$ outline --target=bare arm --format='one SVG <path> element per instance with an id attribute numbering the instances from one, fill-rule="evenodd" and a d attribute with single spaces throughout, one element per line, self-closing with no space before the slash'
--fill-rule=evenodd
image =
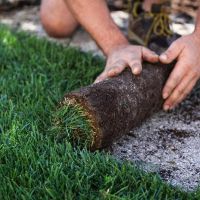
<path id="1" fill-rule="evenodd" d="M 107 56 L 115 46 L 121 45 L 128 44 L 128 42 L 124 35 L 121 32 L 117 26 L 116 26 L 111 17 L 105 0 L 65 0 L 68 6 L 71 10 L 77 20 L 90 34 L 100 47 Z"/>
<path id="2" fill-rule="evenodd" d="M 90 34 L 94 39 L 103 51 L 107 58 L 107 62 L 104 70 L 96 80 L 98 82 L 103 80 L 109 77 L 115 76 L 121 73 L 126 67 L 130 67 L 134 75 L 136 75 L 140 73 L 142 69 L 142 59 L 151 62 L 158 62 L 158 55 L 144 47 L 131 45 L 129 43 L 125 37 L 118 28 L 113 21 L 111 17 L 105 0 L 65 0 L 67 4 L 74 16 L 77 20 Z"/>

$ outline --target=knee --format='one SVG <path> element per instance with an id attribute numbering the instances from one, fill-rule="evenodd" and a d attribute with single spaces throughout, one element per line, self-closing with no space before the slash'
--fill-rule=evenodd
<path id="1" fill-rule="evenodd" d="M 74 22 L 67 19 L 58 17 L 51 15 L 51 13 L 47 10 L 46 9 L 41 7 L 40 14 L 41 24 L 42 22 L 43 27 L 49 36 L 57 38 L 63 38 L 71 36 L 73 34 L 77 27 L 77 24 Z"/>

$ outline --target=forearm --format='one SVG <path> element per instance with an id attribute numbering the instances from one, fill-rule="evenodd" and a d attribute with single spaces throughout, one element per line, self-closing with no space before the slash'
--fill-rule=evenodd
<path id="1" fill-rule="evenodd" d="M 199 34 L 200 37 L 200 5 L 197 13 L 197 16 L 195 28 L 195 32 L 198 34 Z"/>
<path id="2" fill-rule="evenodd" d="M 111 17 L 105 1 L 106 0 L 97 0 L 93 1 L 89 0 L 65 0 L 67 4 L 74 16 L 77 20 L 86 30 L 94 39 L 105 54 L 106 55 L 108 55 L 112 49 L 119 45 L 128 44 L 128 42 L 124 35 L 121 32 L 117 26 L 116 26 Z"/>

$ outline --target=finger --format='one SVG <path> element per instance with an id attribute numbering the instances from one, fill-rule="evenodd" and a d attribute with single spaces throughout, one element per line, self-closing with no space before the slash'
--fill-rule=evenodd
<path id="1" fill-rule="evenodd" d="M 164 110 L 172 109 L 178 102 L 178 101 L 181 97 L 185 95 L 186 91 L 185 91 L 187 87 L 190 83 L 194 81 L 194 76 L 191 76 L 190 74 L 186 76 L 181 80 L 180 84 L 176 87 L 172 93 L 165 102 L 164 105 Z"/>
<path id="2" fill-rule="evenodd" d="M 187 64 L 182 64 L 184 63 L 183 59 L 182 61 L 178 61 L 176 65 L 170 75 L 164 87 L 163 92 L 163 98 L 166 99 L 170 96 L 172 92 L 180 82 L 183 78 L 185 75 L 187 68 L 189 68 Z"/>
<path id="3" fill-rule="evenodd" d="M 139 75 L 141 73 L 142 69 L 142 65 L 140 60 L 134 60 L 128 63 L 130 67 L 133 74 L 135 75 Z"/>
<path id="4" fill-rule="evenodd" d="M 172 109 L 178 105 L 180 103 L 189 95 L 193 88 L 196 84 L 198 79 L 195 79 L 193 80 L 189 83 L 185 89 L 184 93 L 182 94 L 171 109 Z"/>
<path id="5" fill-rule="evenodd" d="M 142 59 L 149 62 L 154 63 L 158 62 L 159 60 L 159 56 L 153 51 L 152 51 L 145 47 L 142 47 Z"/>
<path id="6" fill-rule="evenodd" d="M 103 72 L 98 76 L 94 82 L 95 83 L 101 82 L 102 81 L 106 79 L 107 77 L 107 73 L 105 71 Z"/>
<path id="7" fill-rule="evenodd" d="M 180 54 L 182 52 L 183 48 L 180 47 L 182 46 L 180 46 L 178 41 L 174 41 L 176 42 L 173 42 L 169 48 L 163 53 L 159 56 L 160 63 L 161 62 L 165 64 L 168 64 L 175 60 Z"/>
<path id="8" fill-rule="evenodd" d="M 124 61 L 119 61 L 115 63 L 111 66 L 110 67 L 109 65 L 110 69 L 107 74 L 110 78 L 111 77 L 119 75 L 127 66 L 126 62 Z"/>

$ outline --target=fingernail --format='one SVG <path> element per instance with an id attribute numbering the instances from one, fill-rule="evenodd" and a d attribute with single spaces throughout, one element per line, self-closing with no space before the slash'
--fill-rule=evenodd
<path id="1" fill-rule="evenodd" d="M 97 78 L 94 83 L 99 83 L 102 79 L 101 78 Z"/>
<path id="2" fill-rule="evenodd" d="M 169 96 L 168 93 L 164 93 L 163 95 L 163 99 L 165 99 Z"/>
<path id="3" fill-rule="evenodd" d="M 112 70 L 109 70 L 107 74 L 108 76 L 112 76 L 113 75 L 115 71 L 111 69 Z"/>
<path id="4" fill-rule="evenodd" d="M 160 57 L 160 59 L 166 61 L 167 59 L 167 55 L 166 54 L 162 54 Z"/>
<path id="5" fill-rule="evenodd" d="M 171 108 L 170 107 L 169 105 L 164 105 L 164 110 L 167 111 Z"/>
<path id="6" fill-rule="evenodd" d="M 177 105 L 172 105 L 169 109 L 169 110 L 173 110 L 176 106 Z"/>
<path id="7" fill-rule="evenodd" d="M 135 67 L 133 71 L 134 74 L 139 74 L 140 72 L 140 68 L 139 67 Z"/>

